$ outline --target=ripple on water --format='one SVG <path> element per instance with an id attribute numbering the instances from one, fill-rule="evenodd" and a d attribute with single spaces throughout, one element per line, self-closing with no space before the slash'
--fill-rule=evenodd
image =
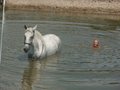
<path id="1" fill-rule="evenodd" d="M 110 90 L 115 90 L 115 86 L 119 86 L 120 82 L 120 76 L 119 78 L 120 72 L 120 58 L 119 53 L 120 55 L 119 49 L 120 51 L 119 44 L 119 39 L 120 35 L 119 30 L 119 23 L 117 24 L 113 24 L 113 22 L 108 22 L 102 21 L 105 23 L 102 23 L 98 21 L 96 21 L 97 23 L 86 21 L 86 17 L 85 19 L 85 23 L 82 17 L 82 21 L 79 21 L 80 19 L 75 22 L 69 22 L 70 17 L 69 19 L 66 15 L 66 20 L 63 20 L 59 21 L 61 17 L 61 16 L 58 15 L 56 19 L 52 17 L 47 20 L 45 19 L 46 20 L 41 19 L 40 21 L 36 19 L 34 20 L 22 20 L 24 21 L 14 19 L 13 21 L 9 20 L 6 21 L 4 29 L 3 52 L 2 59 L 2 63 L 0 66 L 0 89 L 7 90 L 11 89 L 12 90 L 17 90 L 22 87 L 27 88 L 32 88 L 36 90 L 44 89 L 47 90 L 74 90 L 72 89 L 79 90 L 83 90 L 86 86 L 88 90 L 90 85 L 91 88 L 102 88 L 104 87 L 108 89 L 113 88 Z M 57 54 L 40 61 L 33 61 L 29 60 L 22 50 L 23 44 L 23 37 L 24 31 L 23 27 L 25 24 L 33 26 L 38 23 L 38 30 L 42 33 L 44 34 L 49 33 L 53 33 L 57 35 L 61 38 L 62 42 L 62 47 L 61 52 Z M 96 49 L 92 49 L 92 42 L 95 38 L 99 39 L 100 43 L 100 48 Z M 20 16 L 21 19 L 25 16 Z M 10 19 L 10 16 L 6 17 Z M 109 86 L 111 87 L 106 87 Z"/>

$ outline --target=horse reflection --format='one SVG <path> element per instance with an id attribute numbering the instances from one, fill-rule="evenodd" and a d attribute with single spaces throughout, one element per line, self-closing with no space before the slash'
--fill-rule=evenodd
<path id="1" fill-rule="evenodd" d="M 57 63 L 58 59 L 58 56 L 56 55 L 52 55 L 54 56 L 51 56 L 48 58 L 41 60 L 28 60 L 29 62 L 27 69 L 26 67 L 23 74 L 22 83 L 22 90 L 33 90 L 34 84 L 38 82 L 37 81 L 41 80 L 40 79 L 40 75 L 42 70 L 43 72 L 46 67 L 47 69 L 46 65 L 51 63 L 55 63 L 53 64 Z"/>

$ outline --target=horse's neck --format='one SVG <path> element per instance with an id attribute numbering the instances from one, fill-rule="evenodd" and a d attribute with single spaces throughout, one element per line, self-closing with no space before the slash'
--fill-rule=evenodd
<path id="1" fill-rule="evenodd" d="M 35 49 L 39 49 L 43 48 L 44 44 L 44 41 L 41 33 L 39 33 L 36 29 L 35 33 L 34 40 L 33 46 L 34 44 L 34 49 L 37 48 Z"/>
<path id="2" fill-rule="evenodd" d="M 42 34 L 36 30 L 35 33 L 35 35 L 41 39 L 42 39 Z"/>
<path id="3" fill-rule="evenodd" d="M 41 33 L 36 30 L 35 33 L 35 38 L 42 40 L 43 40 L 42 35 Z"/>

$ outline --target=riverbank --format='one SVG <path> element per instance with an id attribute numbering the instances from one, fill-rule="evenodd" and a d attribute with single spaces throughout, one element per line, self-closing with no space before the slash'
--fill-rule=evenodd
<path id="1" fill-rule="evenodd" d="M 120 14 L 120 1 L 118 0 L 113 0 L 115 1 L 111 0 L 35 0 L 37 1 L 33 0 L 6 0 L 6 8 L 9 9 L 15 9 L 30 10 L 54 10 L 60 12 L 76 12 L 80 13 L 99 14 Z"/>

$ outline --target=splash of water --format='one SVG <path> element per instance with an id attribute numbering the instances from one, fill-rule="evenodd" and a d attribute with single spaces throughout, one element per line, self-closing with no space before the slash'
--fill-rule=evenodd
<path id="1" fill-rule="evenodd" d="M 1 34 L 0 47 L 0 62 L 1 64 L 2 52 L 2 47 L 3 35 L 3 31 L 5 19 L 5 0 L 3 0 L 3 4 L 2 9 L 3 7 L 2 18 L 2 25 Z"/>

